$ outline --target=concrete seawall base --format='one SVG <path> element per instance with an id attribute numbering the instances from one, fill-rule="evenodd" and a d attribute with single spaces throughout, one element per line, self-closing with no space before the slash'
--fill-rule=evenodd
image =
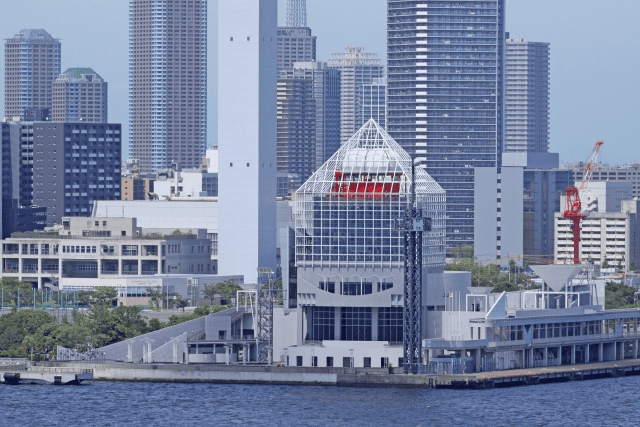
<path id="1" fill-rule="evenodd" d="M 38 366 L 64 367 L 80 369 L 93 369 L 94 380 L 115 381 L 203 382 L 226 383 L 268 384 L 325 385 L 355 387 L 409 387 L 432 388 L 464 388 L 481 389 L 499 387 L 506 387 L 629 375 L 640 375 L 640 360 L 629 360 L 606 363 L 492 372 L 488 373 L 453 375 L 408 375 L 400 374 L 401 369 L 396 368 L 396 374 L 389 374 L 388 369 L 361 368 L 319 368 L 299 367 L 193 364 L 185 365 L 112 363 L 100 364 L 69 362 L 56 362 L 38 363 Z"/>

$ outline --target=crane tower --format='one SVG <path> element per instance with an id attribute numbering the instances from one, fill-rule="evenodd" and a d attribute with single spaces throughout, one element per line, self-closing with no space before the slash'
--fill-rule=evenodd
<path id="1" fill-rule="evenodd" d="M 563 216 L 572 221 L 571 229 L 573 233 L 572 239 L 574 246 L 573 260 L 575 265 L 580 263 L 580 251 L 579 246 L 581 230 L 580 223 L 586 216 L 582 209 L 581 202 L 582 194 L 586 188 L 592 176 L 594 167 L 601 147 L 604 143 L 603 141 L 597 141 L 593 150 L 587 162 L 581 183 L 579 188 L 571 186 L 567 187 L 566 192 L 565 210 Z"/>

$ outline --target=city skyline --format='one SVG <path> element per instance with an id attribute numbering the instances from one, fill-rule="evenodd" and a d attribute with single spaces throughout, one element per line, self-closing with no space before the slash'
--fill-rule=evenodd
<path id="1" fill-rule="evenodd" d="M 583 162 L 592 143 L 599 138 L 609 142 L 600 159 L 612 164 L 640 162 L 640 153 L 637 149 L 639 134 L 627 125 L 638 110 L 634 90 L 638 84 L 625 70 L 632 69 L 640 62 L 640 57 L 625 49 L 619 40 L 634 40 L 638 31 L 633 18 L 640 9 L 640 2 L 618 1 L 613 7 L 601 8 L 599 2 L 570 0 L 559 3 L 549 0 L 522 2 L 511 0 L 506 5 L 506 30 L 514 38 L 551 43 L 551 74 L 550 151 L 559 152 L 561 161 Z M 123 123 L 123 135 L 128 137 L 128 2 L 108 3 L 96 1 L 47 1 L 28 0 L 18 4 L 7 4 L 0 19 L 6 40 L 24 28 L 41 28 L 62 42 L 62 69 L 90 64 L 109 84 L 109 122 Z M 367 52 L 377 53 L 384 62 L 386 55 L 386 0 L 373 0 L 364 12 L 355 0 L 347 2 L 308 0 L 307 5 L 307 24 L 318 38 L 317 60 L 326 62 L 332 53 L 341 52 L 347 44 L 363 46 Z M 216 48 L 217 2 L 209 1 L 208 82 L 217 82 Z M 210 83 L 208 98 L 208 147 L 217 141 L 217 87 Z M 596 20 L 610 29 L 604 34 L 595 31 L 589 23 Z M 284 1 L 280 0 L 278 25 L 284 25 Z M 128 153 L 128 138 L 123 143 L 123 153 Z M 100 20 L 89 20 L 88 16 L 102 16 Z M 2 74 L 0 86 L 5 86 Z M 4 104 L 0 112 L 5 115 Z M 340 7 L 341 13 L 334 13 Z"/>

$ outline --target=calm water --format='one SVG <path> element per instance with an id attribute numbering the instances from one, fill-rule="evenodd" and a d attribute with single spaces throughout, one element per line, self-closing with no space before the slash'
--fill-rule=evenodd
<path id="1" fill-rule="evenodd" d="M 640 377 L 619 378 L 479 391 L 377 388 L 373 389 L 326 387 L 154 383 L 93 382 L 78 386 L 57 387 L 45 385 L 0 386 L 0 425 L 5 426 L 112 426 L 129 425 L 152 426 L 206 426 L 211 425 L 278 426 L 450 426 L 486 425 L 503 426 L 620 426 L 637 425 L 640 421 Z"/>

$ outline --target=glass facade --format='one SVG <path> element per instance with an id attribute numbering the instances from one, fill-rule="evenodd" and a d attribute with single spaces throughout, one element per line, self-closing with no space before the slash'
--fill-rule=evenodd
<path id="1" fill-rule="evenodd" d="M 503 143 L 504 27 L 504 0 L 464 1 L 426 0 L 416 1 L 388 0 L 388 67 L 387 90 L 387 131 L 411 156 L 422 159 L 426 170 L 447 192 L 447 247 L 474 243 L 474 167 L 499 167 Z"/>
<path id="2" fill-rule="evenodd" d="M 335 340 L 335 311 L 334 307 L 313 307 L 312 333 L 310 339 L 314 341 L 331 340 Z"/>
<path id="3" fill-rule="evenodd" d="M 362 128 L 298 190 L 296 206 L 296 261 L 299 266 L 325 266 L 366 268 L 385 267 L 402 267 L 404 246 L 403 235 L 393 230 L 393 219 L 403 217 L 409 203 L 411 191 L 411 158 L 372 119 Z M 417 203 L 425 216 L 432 218 L 433 230 L 423 236 L 423 266 L 444 266 L 444 223 L 445 192 L 420 168 L 416 169 L 416 193 Z M 366 294 L 373 287 L 360 282 L 353 289 L 336 284 L 335 289 L 345 295 L 357 295 Z"/>
<path id="4" fill-rule="evenodd" d="M 370 307 L 341 307 L 341 339 L 344 341 L 372 341 L 372 311 Z"/>
<path id="5" fill-rule="evenodd" d="M 403 341 L 403 307 L 380 307 L 378 310 L 378 340 L 383 341 L 398 342 Z"/>

